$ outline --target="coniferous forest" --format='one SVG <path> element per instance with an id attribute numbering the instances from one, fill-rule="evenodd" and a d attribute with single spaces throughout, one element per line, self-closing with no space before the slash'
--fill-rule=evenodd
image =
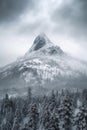
<path id="1" fill-rule="evenodd" d="M 79 91 L 78 90 L 74 92 L 74 91 L 63 90 L 60 92 L 56 91 L 52 91 L 49 95 L 39 96 L 34 96 L 32 93 L 32 92 L 31 88 L 28 88 L 28 91 L 27 96 L 23 97 L 17 97 L 13 98 L 12 96 L 10 99 L 8 94 L 4 95 L 6 96 L 1 100 L 0 101 L 0 130 L 87 130 L 87 90 Z"/>

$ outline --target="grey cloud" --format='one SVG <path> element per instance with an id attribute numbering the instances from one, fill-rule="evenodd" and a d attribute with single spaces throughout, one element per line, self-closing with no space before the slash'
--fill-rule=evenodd
<path id="1" fill-rule="evenodd" d="M 40 23 L 40 21 L 36 21 L 34 22 L 33 22 L 29 24 L 23 26 L 18 29 L 18 33 L 25 34 L 25 35 L 32 34 L 33 31 L 33 33 L 40 28 L 41 21 Z"/>
<path id="2" fill-rule="evenodd" d="M 19 34 L 28 35 L 32 35 L 36 33 L 37 34 L 42 32 L 46 32 L 45 33 L 49 31 L 49 27 L 52 28 L 48 25 L 51 23 L 48 23 L 42 19 L 35 19 L 34 21 L 30 20 L 33 21 L 25 25 L 20 26 L 17 31 L 18 31 Z M 43 23 L 43 21 L 44 21 L 44 22 Z"/>
<path id="3" fill-rule="evenodd" d="M 73 0 L 65 2 L 59 7 L 61 8 L 56 8 L 53 13 L 51 19 L 54 23 L 55 25 L 56 23 L 56 27 L 55 28 L 57 28 L 59 26 L 61 26 L 61 29 L 64 31 L 68 31 L 71 35 L 75 36 L 79 36 L 77 37 L 81 36 L 86 38 L 87 32 L 87 0 Z"/>
<path id="4" fill-rule="evenodd" d="M 35 1 L 33 0 L 0 0 L 0 23 L 5 23 L 15 20 L 19 17 L 21 13 L 23 13 L 26 9 L 27 8 L 31 10 L 32 10 L 35 5 Z"/>

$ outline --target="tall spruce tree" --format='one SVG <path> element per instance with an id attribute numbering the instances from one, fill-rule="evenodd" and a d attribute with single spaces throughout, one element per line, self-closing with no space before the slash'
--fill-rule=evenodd
<path id="1" fill-rule="evenodd" d="M 87 112 L 85 108 L 84 109 L 84 105 L 81 109 L 80 107 L 80 111 L 77 113 L 75 122 L 76 126 L 76 130 L 87 130 L 87 121 L 86 120 L 87 116 Z"/>
<path id="2" fill-rule="evenodd" d="M 58 113 L 57 113 L 54 111 L 51 115 L 50 119 L 49 126 L 48 130 L 60 130 L 60 126 L 59 117 Z"/>
<path id="3" fill-rule="evenodd" d="M 66 130 L 72 130 L 73 120 L 73 107 L 72 103 L 73 105 L 73 101 L 71 97 L 69 96 L 71 95 L 67 95 L 64 99 L 62 103 L 63 103 L 62 106 L 62 112 L 61 110 L 62 114 L 63 126 L 63 128 Z"/>
<path id="4" fill-rule="evenodd" d="M 45 130 L 49 130 L 48 129 L 50 125 L 50 121 L 51 113 L 49 110 L 48 103 L 47 105 L 44 109 L 41 120 L 42 125 Z"/>
<path id="5" fill-rule="evenodd" d="M 17 107 L 15 114 L 13 125 L 12 130 L 19 130 L 20 126 L 21 118 L 21 112 L 20 107 Z"/>
<path id="6" fill-rule="evenodd" d="M 54 91 L 52 91 L 51 96 L 49 100 L 49 104 L 48 102 L 50 111 L 54 111 L 52 110 L 55 109 L 56 105 L 56 97 Z"/>
<path id="7" fill-rule="evenodd" d="M 28 130 L 37 130 L 38 128 L 39 115 L 37 105 L 35 104 L 34 103 L 31 107 L 30 111 L 29 112 L 29 118 L 28 122 L 27 127 Z"/>
<path id="8" fill-rule="evenodd" d="M 11 130 L 11 125 L 8 119 L 4 119 L 1 125 L 0 130 Z"/>
<path id="9" fill-rule="evenodd" d="M 26 99 L 23 103 L 22 113 L 24 117 L 26 117 L 28 113 L 28 105 Z"/>
<path id="10" fill-rule="evenodd" d="M 32 92 L 30 87 L 28 89 L 27 100 L 28 106 L 31 102 L 32 98 Z"/>

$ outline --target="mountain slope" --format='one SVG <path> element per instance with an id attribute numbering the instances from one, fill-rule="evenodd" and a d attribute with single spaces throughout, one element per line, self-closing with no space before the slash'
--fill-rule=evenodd
<path id="1" fill-rule="evenodd" d="M 69 56 L 65 53 L 63 51 L 61 48 L 55 45 L 47 38 L 45 34 L 39 34 L 41 35 L 37 36 L 32 46 L 29 50 L 23 57 L 19 59 L 15 62 L 0 69 L 0 94 L 2 97 L 3 93 L 9 93 L 12 95 L 19 94 L 21 95 L 26 94 L 27 90 L 27 87 L 32 87 L 34 93 L 37 94 L 41 94 L 46 93 L 52 90 L 53 89 L 60 89 L 68 87 L 69 88 L 86 88 L 87 84 L 87 64 L 80 61 Z"/>

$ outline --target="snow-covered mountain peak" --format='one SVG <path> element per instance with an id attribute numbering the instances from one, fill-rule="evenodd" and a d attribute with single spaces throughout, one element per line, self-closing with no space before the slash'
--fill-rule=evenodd
<path id="1" fill-rule="evenodd" d="M 57 46 L 51 42 L 47 36 L 43 33 L 42 33 L 36 37 L 31 48 L 29 50 L 25 55 L 26 57 L 32 55 L 33 52 L 33 57 L 35 54 L 35 56 L 39 54 L 39 56 L 44 55 L 42 54 L 47 55 L 56 55 L 54 54 L 59 55 L 65 54 L 64 53 L 60 47 L 58 46 Z"/>
<path id="2" fill-rule="evenodd" d="M 53 44 L 51 42 L 46 35 L 47 34 L 42 33 L 40 34 L 35 38 L 34 43 L 34 44 L 38 44 L 39 46 L 40 47 L 41 47 L 47 44 Z M 36 49 L 37 49 L 37 48 L 36 47 Z"/>
<path id="3" fill-rule="evenodd" d="M 49 91 L 54 89 L 57 90 L 65 88 L 87 88 L 87 64 L 72 57 L 68 55 L 58 46 L 57 46 L 50 41 L 45 34 L 40 34 L 40 35 L 36 37 L 32 46 L 28 52 L 22 57 L 16 61 L 11 64 L 4 67 L 0 69 L 0 95 L 1 97 L 3 93 L 18 94 L 22 95 L 23 94 L 27 91 L 27 87 L 32 87 L 33 91 L 33 93 L 37 94 L 41 93 L 42 94 L 49 92 Z"/>
<path id="4" fill-rule="evenodd" d="M 53 44 L 44 33 L 42 33 L 36 37 L 30 50 L 31 51 L 36 51 L 44 47 L 45 46 L 52 46 Z"/>

